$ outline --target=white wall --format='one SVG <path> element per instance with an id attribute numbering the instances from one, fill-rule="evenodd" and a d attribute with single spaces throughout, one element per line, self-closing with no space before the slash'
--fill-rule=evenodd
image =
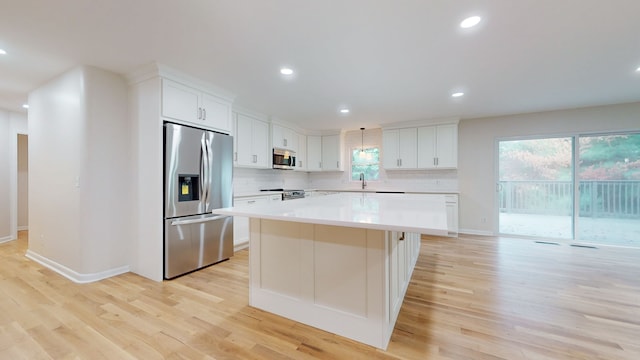
<path id="1" fill-rule="evenodd" d="M 9 112 L 7 111 L 0 110 L 0 242 L 7 241 L 13 239 L 11 232 L 11 217 L 10 184 L 10 148 L 11 138 L 10 125 Z"/>
<path id="2" fill-rule="evenodd" d="M 496 139 L 512 137 L 529 136 L 568 135 L 582 133 L 599 133 L 617 131 L 640 130 L 640 103 L 632 103 L 559 111 L 465 120 L 461 121 L 459 127 L 459 167 L 458 171 L 460 190 L 460 232 L 491 234 L 495 232 L 497 223 L 495 207 L 496 195 L 495 190 L 496 172 L 495 145 Z M 482 222 L 481 218 L 486 218 L 486 222 Z"/>
<path id="3" fill-rule="evenodd" d="M 131 271 L 156 281 L 163 281 L 163 174 L 163 132 L 160 111 L 161 79 L 156 75 L 151 78 L 138 82 L 130 84 L 129 91 L 129 114 L 131 130 L 132 154 L 132 183 L 135 191 L 132 195 L 133 200 L 132 209 L 133 213 L 132 220 L 134 224 L 131 254 Z"/>
<path id="4" fill-rule="evenodd" d="M 128 270 L 131 237 L 130 212 L 130 190 L 131 168 L 128 154 L 127 89 L 123 78 L 118 75 L 87 66 L 74 69 L 58 77 L 29 94 L 29 192 L 29 223 L 30 231 L 28 256 L 78 282 L 91 281 Z"/>
<path id="5" fill-rule="evenodd" d="M 458 176 L 456 170 L 413 170 L 387 171 L 381 166 L 378 181 L 367 181 L 367 187 L 371 189 L 382 190 L 427 191 L 458 191 Z M 382 128 L 364 130 L 364 141 L 360 130 L 349 131 L 344 134 L 344 150 L 343 154 L 344 172 L 311 172 L 309 178 L 309 188 L 316 189 L 356 189 L 361 187 L 361 182 L 350 180 L 350 168 L 351 164 L 350 153 L 352 148 L 361 148 L 363 141 L 365 147 L 381 147 L 381 157 L 385 155 L 382 146 Z"/>

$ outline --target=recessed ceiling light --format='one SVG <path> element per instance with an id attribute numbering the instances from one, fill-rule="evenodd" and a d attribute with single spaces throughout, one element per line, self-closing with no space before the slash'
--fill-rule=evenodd
<path id="1" fill-rule="evenodd" d="M 456 93 L 452 93 L 451 96 L 455 98 L 460 97 L 461 97 L 465 94 L 462 92 L 454 92 Z"/>
<path id="2" fill-rule="evenodd" d="M 25 109 L 28 109 L 29 107 L 29 105 L 28 104 L 24 104 L 21 106 Z"/>
<path id="3" fill-rule="evenodd" d="M 640 68 L 639 66 L 636 70 L 636 72 L 640 72 Z"/>
<path id="4" fill-rule="evenodd" d="M 343 108 L 344 109 L 340 109 L 340 113 L 343 114 L 347 114 L 351 111 L 349 109 Z"/>
<path id="5" fill-rule="evenodd" d="M 293 70 L 290 68 L 288 68 L 284 67 L 280 69 L 280 73 L 284 75 L 291 75 L 293 74 Z"/>
<path id="6" fill-rule="evenodd" d="M 0 55 L 6 55 L 7 54 L 6 50 L 2 49 L 0 49 Z"/>
<path id="7" fill-rule="evenodd" d="M 460 27 L 465 28 L 469 28 L 474 26 L 478 24 L 481 20 L 482 19 L 478 16 L 472 16 L 465 19 L 460 23 Z"/>

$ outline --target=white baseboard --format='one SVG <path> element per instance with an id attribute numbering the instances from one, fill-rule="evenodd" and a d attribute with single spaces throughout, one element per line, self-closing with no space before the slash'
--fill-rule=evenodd
<path id="1" fill-rule="evenodd" d="M 76 283 L 88 283 L 97 281 L 124 273 L 129 272 L 130 270 L 128 265 L 117 268 L 111 269 L 96 273 L 86 274 L 81 274 L 58 263 L 36 253 L 28 249 L 25 256 L 30 259 L 56 272 L 70 280 Z"/>
<path id="2" fill-rule="evenodd" d="M 234 245 L 234 252 L 236 252 L 244 249 L 249 247 L 249 243 L 248 238 L 247 240 L 242 242 L 236 243 Z"/>
<path id="3" fill-rule="evenodd" d="M 0 237 L 0 243 L 8 242 L 13 240 L 15 239 L 11 236 L 6 236 L 4 237 Z"/>
<path id="4" fill-rule="evenodd" d="M 28 231 L 28 226 L 18 226 L 17 229 L 17 231 Z"/>
<path id="5" fill-rule="evenodd" d="M 492 236 L 496 235 L 494 233 L 490 231 L 486 231 L 470 229 L 459 229 L 459 234 L 475 235 L 486 236 Z"/>

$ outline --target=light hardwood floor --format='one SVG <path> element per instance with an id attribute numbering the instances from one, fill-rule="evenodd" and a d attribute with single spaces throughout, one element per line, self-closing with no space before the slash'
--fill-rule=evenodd
<path id="1" fill-rule="evenodd" d="M 27 245 L 26 233 L 21 231 L 19 240 L 0 245 L 0 359 L 375 359 L 640 359 L 640 250 L 591 249 L 539 244 L 529 240 L 464 236 L 457 239 L 424 237 L 420 256 L 389 347 L 385 352 L 248 307 L 248 251 L 241 251 L 230 260 L 172 281 L 157 283 L 132 274 L 126 274 L 91 284 L 75 284 L 24 257 Z"/>

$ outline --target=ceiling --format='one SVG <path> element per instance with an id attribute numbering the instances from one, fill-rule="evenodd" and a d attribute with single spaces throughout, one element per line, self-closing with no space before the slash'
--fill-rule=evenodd
<path id="1" fill-rule="evenodd" d="M 452 117 L 469 118 L 640 101 L 640 20 L 640 0 L 334 0 L 312 1 L 290 0 L 108 0 L 22 0 L 3 5 L 0 14 L 0 47 L 8 52 L 0 57 L 0 108 L 20 112 L 29 92 L 55 76 L 75 66 L 86 64 L 125 74 L 144 64 L 156 61 L 202 79 L 236 94 L 235 104 L 313 130 L 368 127 L 395 122 Z M 459 22 L 470 15 L 481 15 L 482 22 L 472 29 L 460 29 Z M 278 72 L 283 65 L 296 70 L 288 79 Z M 343 106 L 349 107 L 352 113 L 341 116 L 338 111 Z M 452 99 L 451 92 L 463 91 L 466 95 Z"/>

